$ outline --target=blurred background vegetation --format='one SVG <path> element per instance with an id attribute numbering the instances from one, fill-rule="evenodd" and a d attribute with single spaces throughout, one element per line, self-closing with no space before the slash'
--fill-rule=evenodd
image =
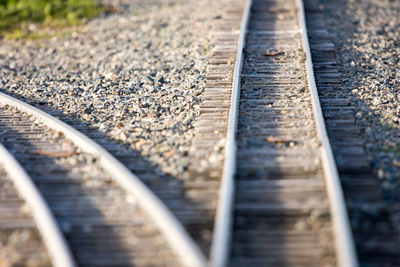
<path id="1" fill-rule="evenodd" d="M 58 28 L 68 26 L 80 25 L 88 19 L 99 15 L 104 12 L 108 12 L 107 8 L 101 5 L 95 0 L 0 0 L 0 37 L 15 38 L 32 37 L 32 34 L 36 34 L 31 30 L 35 28 L 31 25 L 40 25 L 40 27 L 54 27 Z"/>

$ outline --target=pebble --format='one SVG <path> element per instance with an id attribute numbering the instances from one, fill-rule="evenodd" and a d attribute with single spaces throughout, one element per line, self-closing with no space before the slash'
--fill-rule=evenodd
<path id="1" fill-rule="evenodd" d="M 78 120 L 86 122 L 112 138 L 129 144 L 132 149 L 139 150 L 143 156 L 157 165 L 167 174 L 180 177 L 185 170 L 194 131 L 194 123 L 199 113 L 199 104 L 205 87 L 206 67 L 208 62 L 213 26 L 223 7 L 221 1 L 203 0 L 137 0 L 133 1 L 119 0 L 100 0 L 106 4 L 111 5 L 118 13 L 109 15 L 104 15 L 92 20 L 70 36 L 57 37 L 35 41 L 19 41 L 1 40 L 0 45 L 0 83 L 2 92 L 14 94 L 44 106 L 48 106 L 73 116 Z"/>

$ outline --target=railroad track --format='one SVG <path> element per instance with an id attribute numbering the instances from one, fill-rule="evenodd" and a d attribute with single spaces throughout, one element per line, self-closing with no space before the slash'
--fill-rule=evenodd
<path id="1" fill-rule="evenodd" d="M 314 78 L 302 1 L 249 0 L 242 16 L 240 36 L 235 39 L 234 32 L 219 32 L 216 52 L 209 68 L 208 87 L 205 92 L 205 98 L 194 144 L 201 156 L 213 155 L 220 142 L 226 140 L 224 163 L 220 188 L 219 199 L 211 249 L 211 266 L 333 266 L 358 266 L 345 204 L 336 167 L 326 131 Z M 201 170 L 204 176 L 213 179 L 220 174 L 215 166 L 196 167 Z M 236 49 L 232 47 L 232 42 L 237 42 Z"/>
<path id="2" fill-rule="evenodd" d="M 19 162 L 25 170 L 25 179 L 20 178 L 23 170 L 16 171 L 18 164 L 11 165 L 3 161 L 4 175 L 14 179 L 13 193 L 8 195 L 6 189 L 12 187 L 7 179 L 8 186 L 3 181 L 2 194 L 10 203 L 9 208 L 14 216 L 6 219 L 1 231 L 9 244 L 9 255 L 15 253 L 15 257 L 9 260 L 11 266 L 25 259 L 17 255 L 26 253 L 18 250 L 18 243 L 13 247 L 12 240 L 19 237 L 17 232 L 32 231 L 24 236 L 32 236 L 32 245 L 39 244 L 34 252 L 40 264 L 48 265 L 49 261 L 55 266 L 113 266 L 117 265 L 160 266 L 205 266 L 205 258 L 181 225 L 159 199 L 119 162 L 103 149 L 85 136 L 53 117 L 11 97 L 0 93 L 0 119 L 1 141 L 7 149 L 2 151 L 14 162 Z M 22 224 L 15 229 L 13 238 L 7 226 L 17 226 L 20 219 L 21 199 L 25 200 L 25 204 L 31 211 L 31 219 L 26 225 Z M 25 190 L 30 181 L 30 192 Z M 15 191 L 19 191 L 20 199 L 16 196 Z M 43 242 L 38 237 L 37 232 L 41 234 Z M 43 250 L 44 245 L 47 249 L 47 254 Z"/>

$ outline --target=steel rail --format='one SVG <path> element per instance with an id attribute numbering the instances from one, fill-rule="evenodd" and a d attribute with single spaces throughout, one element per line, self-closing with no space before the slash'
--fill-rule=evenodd
<path id="1" fill-rule="evenodd" d="M 238 115 L 240 91 L 240 79 L 243 62 L 243 50 L 245 46 L 249 19 L 252 0 L 246 0 L 246 4 L 243 13 L 240 28 L 240 32 L 238 40 L 232 87 L 231 102 L 229 113 L 229 121 L 226 139 L 225 150 L 225 157 L 223 169 L 223 173 L 219 193 L 219 198 L 216 216 L 213 233 L 210 257 L 210 267 L 226 267 L 230 249 L 232 226 L 232 220 L 233 212 L 232 207 L 235 193 L 234 184 L 234 177 L 236 170 L 236 136 L 238 121 Z"/>
<path id="2" fill-rule="evenodd" d="M 74 259 L 61 231 L 54 217 L 45 201 L 31 179 L 22 167 L 4 146 L 0 143 L 0 162 L 9 177 L 12 181 L 21 197 L 22 197 L 29 207 L 37 228 L 41 235 L 45 246 L 49 255 L 52 265 L 56 267 L 72 267 L 76 266 Z"/>
<path id="3" fill-rule="evenodd" d="M 197 267 L 202 267 L 207 266 L 206 258 L 197 245 L 190 236 L 179 221 L 165 205 L 143 182 L 107 151 L 89 138 L 72 127 L 52 116 L 30 105 L 3 93 L 0 93 L 0 104 L 11 106 L 34 117 L 48 127 L 56 131 L 60 131 L 78 147 L 84 152 L 92 154 L 98 158 L 100 166 L 111 175 L 112 178 L 127 192 L 133 195 L 137 198 L 138 203 L 152 220 L 170 245 L 176 255 L 184 266 Z"/>
<path id="4" fill-rule="evenodd" d="M 306 58 L 307 80 L 312 102 L 313 112 L 316 123 L 317 133 L 321 143 L 321 152 L 324 177 L 327 189 L 333 225 L 335 242 L 335 247 L 337 258 L 338 266 L 343 267 L 358 267 L 358 261 L 356 253 L 348 215 L 336 165 L 327 132 L 318 95 L 318 91 L 316 86 L 310 48 L 307 32 L 303 0 L 296 0 L 298 19 L 300 25 L 301 31 L 303 48 L 305 52 Z"/>

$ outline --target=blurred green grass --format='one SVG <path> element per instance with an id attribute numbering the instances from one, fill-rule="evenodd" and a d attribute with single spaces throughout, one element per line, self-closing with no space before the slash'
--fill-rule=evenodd
<path id="1" fill-rule="evenodd" d="M 39 34 L 33 32 L 29 29 L 28 25 L 33 23 L 42 25 L 48 27 L 59 27 L 79 25 L 87 20 L 107 11 L 105 7 L 101 5 L 95 0 L 0 0 L 0 37 L 15 38 L 21 38 L 29 36 L 33 34 Z"/>

